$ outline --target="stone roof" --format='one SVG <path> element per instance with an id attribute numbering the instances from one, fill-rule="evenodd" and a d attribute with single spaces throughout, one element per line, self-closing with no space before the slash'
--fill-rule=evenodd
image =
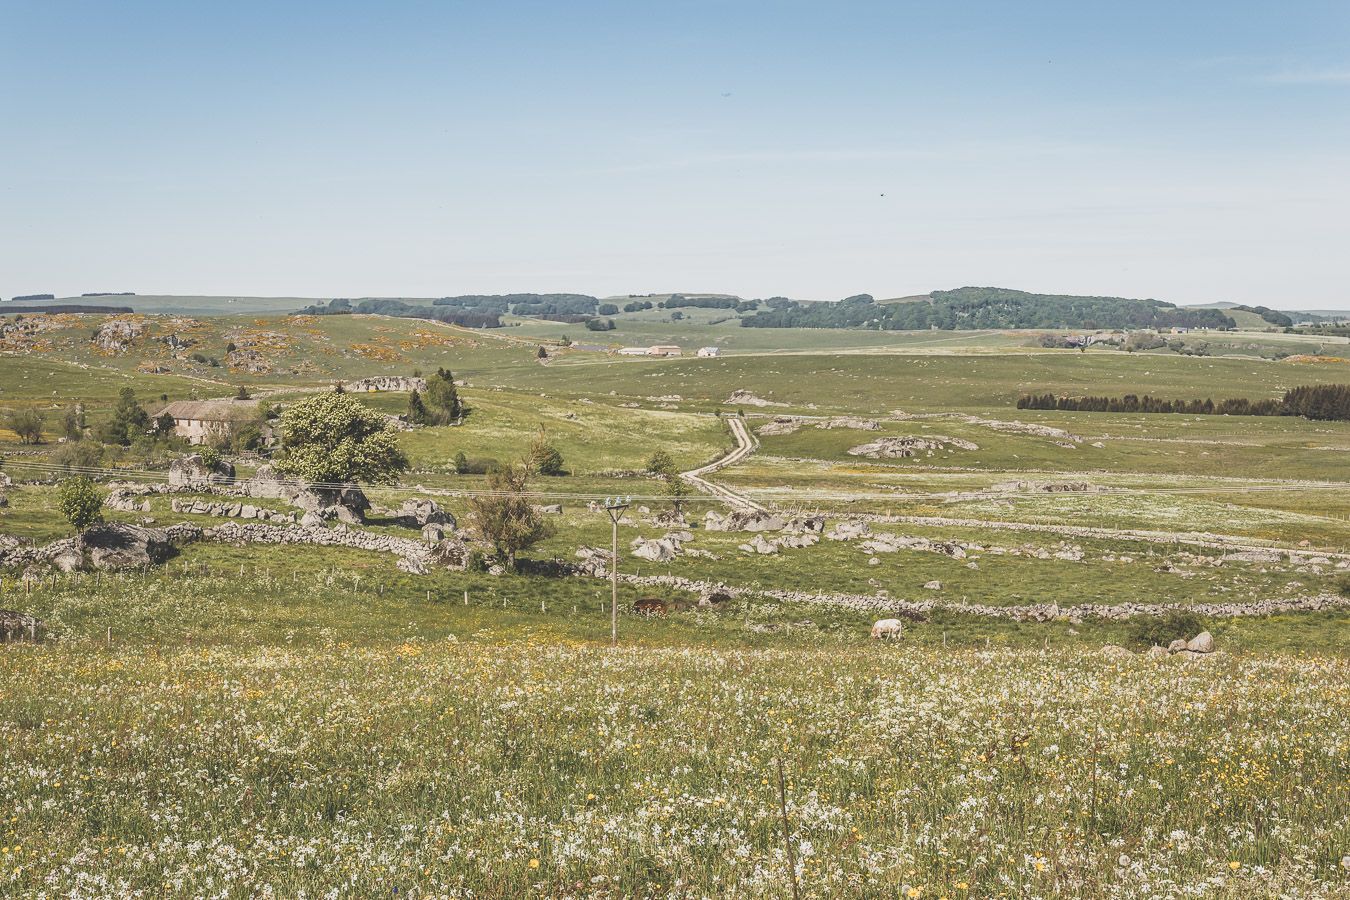
<path id="1" fill-rule="evenodd" d="M 182 400 L 172 402 L 152 413 L 152 418 L 158 418 L 166 413 L 176 420 L 189 420 L 227 422 L 247 420 L 256 417 L 258 402 L 254 400 L 205 400 L 199 401 Z"/>

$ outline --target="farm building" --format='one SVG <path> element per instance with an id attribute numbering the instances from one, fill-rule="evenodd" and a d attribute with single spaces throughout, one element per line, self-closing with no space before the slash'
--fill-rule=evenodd
<path id="1" fill-rule="evenodd" d="M 151 413 L 153 419 L 158 419 L 166 414 L 174 420 L 174 434 L 195 445 L 204 443 L 214 436 L 226 434 L 233 428 L 257 419 L 258 400 L 211 400 L 197 401 L 185 400 L 171 402 L 162 408 Z M 270 429 L 264 428 L 265 438 Z"/>
<path id="2" fill-rule="evenodd" d="M 713 346 L 699 348 L 697 352 L 697 356 L 703 358 L 715 358 L 720 356 L 720 348 Z"/>

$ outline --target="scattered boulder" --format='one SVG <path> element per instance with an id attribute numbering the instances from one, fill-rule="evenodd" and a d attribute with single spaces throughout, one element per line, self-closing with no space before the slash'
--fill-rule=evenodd
<path id="1" fill-rule="evenodd" d="M 1100 655 L 1109 660 L 1129 660 L 1134 658 L 1135 654 L 1125 647 L 1116 645 L 1106 645 L 1101 648 Z"/>
<path id="2" fill-rule="evenodd" d="M 765 555 L 777 554 L 779 551 L 779 547 L 777 543 L 768 540 L 761 534 L 756 534 L 752 540 L 746 543 L 739 545 L 739 549 L 744 552 Z"/>
<path id="3" fill-rule="evenodd" d="M 1152 645 L 1147 652 L 1147 656 L 1151 659 L 1166 659 L 1169 655 L 1168 649 L 1159 645 Z"/>
<path id="4" fill-rule="evenodd" d="M 656 562 L 666 562 L 675 558 L 679 552 L 679 545 L 669 538 L 662 538 L 651 540 L 638 537 L 631 542 L 631 555 L 636 558 Z"/>
<path id="5" fill-rule="evenodd" d="M 1212 636 L 1208 631 L 1204 631 L 1186 643 L 1185 649 L 1194 653 L 1210 653 L 1214 651 L 1214 641 Z"/>
<path id="6" fill-rule="evenodd" d="M 940 591 L 943 587 L 942 582 L 938 580 L 933 580 L 924 584 L 924 588 L 929 590 Z"/>
<path id="7" fill-rule="evenodd" d="M 711 509 L 705 516 L 704 530 L 725 532 L 740 531 L 750 532 L 781 531 L 787 524 L 782 517 L 776 514 L 754 510 L 734 510 L 724 515 Z"/>
<path id="8" fill-rule="evenodd" d="M 444 525 L 448 524 L 453 529 L 455 525 L 454 517 L 441 508 L 434 500 L 422 498 L 411 498 L 403 502 L 399 511 L 399 517 L 413 521 L 416 526 L 421 527 L 429 524 Z"/>
<path id="9" fill-rule="evenodd" d="M 870 526 L 866 521 L 856 520 L 844 520 L 837 523 L 832 530 L 824 535 L 828 539 L 838 541 L 846 541 L 872 534 Z"/>

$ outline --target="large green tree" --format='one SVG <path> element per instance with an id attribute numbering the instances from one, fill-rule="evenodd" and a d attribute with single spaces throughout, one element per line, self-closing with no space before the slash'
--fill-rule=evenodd
<path id="1" fill-rule="evenodd" d="M 125 387 L 119 391 L 118 400 L 109 419 L 101 423 L 96 431 L 97 437 L 105 443 L 127 446 L 135 439 L 145 434 L 150 426 L 150 417 L 137 400 L 133 388 Z"/>
<path id="2" fill-rule="evenodd" d="M 349 394 L 330 392 L 309 397 L 288 408 L 281 416 L 282 449 L 275 467 L 283 474 L 312 483 L 391 482 L 409 468 L 409 461 L 398 445 L 396 430 L 383 416 L 367 408 Z"/>
<path id="3" fill-rule="evenodd" d="M 462 403 L 457 391 L 452 373 L 444 368 L 439 368 L 435 374 L 427 378 L 427 386 L 422 398 L 432 424 L 443 425 L 458 419 L 462 413 Z"/>

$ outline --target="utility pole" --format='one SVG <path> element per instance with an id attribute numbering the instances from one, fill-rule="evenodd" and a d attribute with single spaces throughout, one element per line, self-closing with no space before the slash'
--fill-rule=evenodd
<path id="1" fill-rule="evenodd" d="M 627 499 L 617 497 L 606 499 L 604 507 L 612 522 L 611 586 L 612 590 L 611 609 L 611 646 L 617 646 L 617 627 L 618 623 L 617 608 L 618 540 L 618 525 L 625 511 L 631 503 L 631 496 Z"/>

